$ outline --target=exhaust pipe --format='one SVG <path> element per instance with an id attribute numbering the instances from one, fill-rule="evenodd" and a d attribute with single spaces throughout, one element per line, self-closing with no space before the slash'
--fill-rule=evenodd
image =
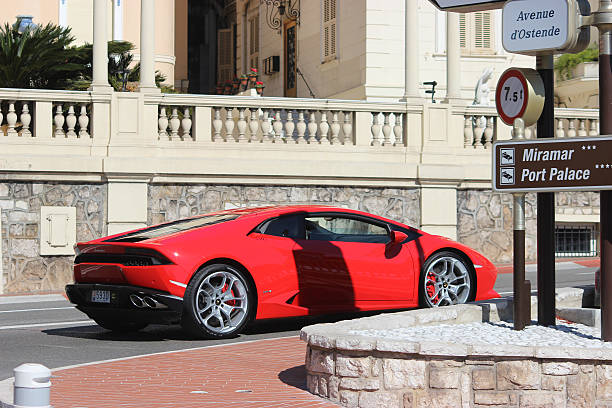
<path id="1" fill-rule="evenodd" d="M 149 307 L 155 309 L 163 308 L 167 308 L 167 306 L 159 302 L 153 298 L 148 296 L 145 296 L 143 299 L 144 303 Z"/>
<path id="2" fill-rule="evenodd" d="M 139 308 L 142 308 L 147 307 L 147 306 L 141 297 L 135 294 L 131 294 L 129 298 L 130 298 L 131 303 L 135 306 Z"/>

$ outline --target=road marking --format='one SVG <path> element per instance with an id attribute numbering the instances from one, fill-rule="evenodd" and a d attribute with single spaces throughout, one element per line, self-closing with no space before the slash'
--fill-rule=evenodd
<path id="1" fill-rule="evenodd" d="M 576 274 L 578 275 L 591 275 L 595 274 L 595 271 L 590 272 L 578 273 Z"/>
<path id="2" fill-rule="evenodd" d="M 58 322 L 50 323 L 28 324 L 24 325 L 4 326 L 0 326 L 0 330 L 18 329 L 27 328 L 43 327 L 52 326 L 68 325 L 81 324 L 87 324 L 96 323 L 92 320 L 84 320 L 80 321 L 72 321 Z"/>
<path id="3" fill-rule="evenodd" d="M 9 296 L 0 296 L 0 304 L 26 303 L 44 302 L 61 301 L 67 302 L 65 297 L 56 293 L 51 295 L 31 295 Z"/>
<path id="4" fill-rule="evenodd" d="M 11 313 L 22 312 L 39 311 L 58 310 L 74 309 L 76 307 L 72 306 L 68 306 L 70 307 L 66 307 L 46 308 L 30 309 L 10 310 L 4 311 L 0 311 L 0 313 Z"/>

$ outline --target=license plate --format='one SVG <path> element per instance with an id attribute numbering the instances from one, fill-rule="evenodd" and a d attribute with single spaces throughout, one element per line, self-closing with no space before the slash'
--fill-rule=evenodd
<path id="1" fill-rule="evenodd" d="M 111 292 L 107 290 L 92 290 L 91 295 L 91 301 L 97 303 L 110 303 L 111 299 Z"/>

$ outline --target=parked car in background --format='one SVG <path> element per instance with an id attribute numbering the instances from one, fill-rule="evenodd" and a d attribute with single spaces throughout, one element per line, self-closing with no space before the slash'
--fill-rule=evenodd
<path id="1" fill-rule="evenodd" d="M 200 337 L 225 338 L 238 334 L 253 320 L 345 312 L 421 307 L 436 307 L 498 297 L 493 288 L 497 274 L 495 266 L 478 252 L 444 237 L 431 235 L 406 225 L 368 213 L 333 207 L 304 205 L 228 210 L 175 221 L 77 244 L 74 272 L 75 283 L 65 287 L 69 299 L 103 328 L 121 331 L 138 330 L 151 323 L 181 323 L 184 328 Z"/>

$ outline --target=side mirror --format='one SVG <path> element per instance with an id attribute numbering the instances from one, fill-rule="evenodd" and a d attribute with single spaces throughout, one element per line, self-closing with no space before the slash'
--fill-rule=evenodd
<path id="1" fill-rule="evenodd" d="M 402 242 L 408 238 L 408 235 L 400 231 L 393 231 L 393 229 L 390 233 L 391 243 L 397 244 L 401 244 Z"/>

